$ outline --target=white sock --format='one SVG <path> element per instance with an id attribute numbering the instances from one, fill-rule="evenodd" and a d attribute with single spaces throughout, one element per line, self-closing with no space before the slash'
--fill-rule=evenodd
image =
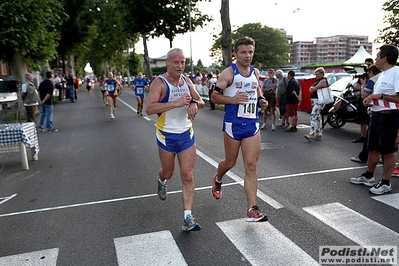
<path id="1" fill-rule="evenodd" d="M 186 219 L 187 215 L 191 215 L 191 210 L 184 210 L 184 219 Z"/>
<path id="2" fill-rule="evenodd" d="M 159 181 L 163 184 L 166 185 L 166 178 L 163 182 L 159 177 Z"/>

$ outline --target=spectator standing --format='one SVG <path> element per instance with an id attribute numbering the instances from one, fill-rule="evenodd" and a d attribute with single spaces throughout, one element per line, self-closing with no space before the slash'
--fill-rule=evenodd
<path id="1" fill-rule="evenodd" d="M 26 109 L 26 116 L 27 122 L 37 122 L 39 117 L 40 112 L 38 107 L 40 99 L 37 91 L 36 88 L 33 83 L 33 75 L 30 73 L 26 73 L 25 76 L 25 82 L 26 83 L 22 84 L 21 90 L 21 94 L 25 109 Z"/>
<path id="2" fill-rule="evenodd" d="M 289 126 L 289 124 L 286 113 L 286 105 L 285 101 L 286 96 L 285 96 L 288 83 L 288 78 L 284 76 L 283 71 L 281 70 L 277 70 L 276 73 L 276 78 L 278 79 L 278 83 L 277 87 L 276 96 L 278 103 L 279 109 L 279 113 L 282 120 L 282 124 L 277 127 L 286 130 Z"/>
<path id="3" fill-rule="evenodd" d="M 75 85 L 73 75 L 71 72 L 66 79 L 66 83 L 67 87 L 69 94 L 68 92 L 69 99 L 71 102 L 75 102 Z"/>
<path id="4" fill-rule="evenodd" d="M 176 155 L 180 166 L 180 175 L 182 183 L 182 193 L 184 213 L 184 219 L 182 230 L 187 231 L 196 231 L 201 229 L 200 225 L 194 221 L 192 210 L 194 199 L 195 190 L 194 181 L 194 169 L 196 158 L 196 148 L 194 130 L 193 132 L 192 123 L 198 111 L 198 108 L 203 108 L 205 104 L 199 95 L 190 79 L 186 78 L 183 74 L 185 63 L 185 57 L 183 51 L 178 48 L 170 50 L 167 54 L 166 62 L 167 72 L 157 77 L 151 84 L 147 102 L 147 106 L 146 110 L 147 114 L 158 114 L 158 118 L 156 126 L 156 136 L 161 166 L 158 172 L 159 177 L 158 182 L 158 195 L 161 200 L 166 200 L 167 190 L 167 182 L 173 175 L 175 165 Z"/>
<path id="5" fill-rule="evenodd" d="M 367 70 L 367 73 L 369 78 L 367 81 L 363 80 L 361 82 L 361 94 L 359 98 L 363 99 L 361 104 L 364 106 L 363 104 L 363 100 L 373 92 L 375 82 L 376 82 L 381 71 L 380 69 L 379 69 L 374 65 Z M 369 151 L 367 147 L 367 135 L 369 134 L 366 134 L 366 138 L 364 142 L 363 141 L 363 146 L 362 150 L 357 157 L 353 157 L 352 156 L 351 161 L 362 163 L 367 163 Z"/>
<path id="6" fill-rule="evenodd" d="M 138 72 L 137 76 L 132 82 L 132 87 L 134 90 L 137 102 L 137 114 L 141 115 L 142 116 L 143 105 L 145 96 L 145 89 L 147 88 L 148 84 L 148 82 L 146 78 L 144 78 L 142 73 L 140 72 Z"/>
<path id="7" fill-rule="evenodd" d="M 370 68 L 374 63 L 374 60 L 371 58 L 366 58 L 365 60 L 365 64 L 366 70 Z"/>
<path id="8" fill-rule="evenodd" d="M 290 70 L 287 75 L 288 81 L 289 79 L 288 85 L 286 91 L 286 103 L 287 119 L 291 118 L 291 127 L 285 130 L 285 132 L 297 132 L 297 122 L 298 118 L 297 115 L 297 111 L 298 105 L 300 101 L 300 87 L 299 83 L 295 78 L 295 72 L 291 70 Z"/>
<path id="9" fill-rule="evenodd" d="M 62 99 L 62 80 L 61 75 L 63 74 L 59 73 L 58 73 L 54 79 L 54 85 L 56 90 L 57 88 L 58 92 L 58 100 L 61 101 L 62 101 L 63 97 Z"/>
<path id="10" fill-rule="evenodd" d="M 41 107 L 39 124 L 38 127 L 41 132 L 47 131 L 48 132 L 56 132 L 59 130 L 53 127 L 53 99 L 52 95 L 53 95 L 54 86 L 51 80 L 53 77 L 52 73 L 48 70 L 46 73 L 46 79 L 40 83 L 39 87 L 40 103 L 39 103 Z M 46 121 L 46 130 L 45 130 L 43 126 L 44 122 L 45 119 Z"/>
<path id="11" fill-rule="evenodd" d="M 219 162 L 217 172 L 212 178 L 212 194 L 214 198 L 219 199 L 222 195 L 222 180 L 226 172 L 233 168 L 236 163 L 240 148 L 244 162 L 245 171 L 244 182 L 244 187 L 247 197 L 246 221 L 253 222 L 267 221 L 267 216 L 260 211 L 256 203 L 257 197 L 257 186 L 258 182 L 257 165 L 260 152 L 261 142 L 261 138 L 259 128 L 258 105 L 261 104 L 263 109 L 267 107 L 267 102 L 262 94 L 259 82 L 259 70 L 255 68 L 251 65 L 255 49 L 255 42 L 252 38 L 244 37 L 239 39 L 235 42 L 233 54 L 237 62 L 232 64 L 221 72 L 211 99 L 216 103 L 225 104 L 225 113 L 222 130 L 224 139 L 225 159 Z"/>
<path id="12" fill-rule="evenodd" d="M 79 93 L 80 83 L 80 79 L 77 77 L 74 78 L 75 92 L 75 101 L 77 100 L 77 96 Z"/>
<path id="13" fill-rule="evenodd" d="M 312 139 L 317 140 L 321 140 L 323 131 L 323 128 L 321 120 L 321 112 L 325 105 L 318 103 L 318 99 L 317 90 L 323 88 L 328 87 L 328 83 L 326 78 L 324 77 L 325 71 L 323 67 L 316 68 L 314 73 L 316 77 L 316 79 L 310 89 L 309 88 L 311 101 L 312 109 L 310 117 L 310 134 L 303 136 L 310 142 Z"/>
<path id="14" fill-rule="evenodd" d="M 360 94 L 357 102 L 356 119 L 356 123 L 360 125 L 360 136 L 352 141 L 354 143 L 364 143 L 366 136 L 367 128 L 370 121 L 370 116 L 368 113 L 368 107 L 364 106 L 363 103 L 363 99 Z M 372 65 L 374 63 L 373 59 L 369 58 L 368 57 L 365 61 L 365 72 L 367 75 L 363 78 L 358 78 L 358 80 L 354 87 L 355 90 L 360 92 L 358 93 L 361 94 L 362 90 L 362 88 L 367 82 L 370 77 L 368 75 L 368 70 Z"/>
<path id="15" fill-rule="evenodd" d="M 369 127 L 368 145 L 369 149 L 368 163 L 366 172 L 358 177 L 350 178 L 350 182 L 356 184 L 363 184 L 367 186 L 372 186 L 369 190 L 370 193 L 380 195 L 391 191 L 392 187 L 390 181 L 392 169 L 394 169 L 395 161 L 394 153 L 396 148 L 395 144 L 398 133 L 398 110 L 386 105 L 380 106 L 375 100 L 382 100 L 388 102 L 392 102 L 399 103 L 399 67 L 395 65 L 397 61 L 399 53 L 397 47 L 393 45 L 382 45 L 379 49 L 375 62 L 376 67 L 382 70 L 374 87 L 373 93 L 366 97 L 363 102 L 366 106 L 371 106 L 372 112 L 371 121 Z M 375 184 L 374 172 L 379 161 L 380 153 L 383 155 L 383 178 Z"/>
<path id="16" fill-rule="evenodd" d="M 206 84 L 208 88 L 208 92 L 210 104 L 210 109 L 208 110 L 215 110 L 215 103 L 212 102 L 211 97 L 214 87 L 216 84 L 217 79 L 216 76 L 214 76 L 212 72 L 207 75 L 207 84 Z"/>
<path id="17" fill-rule="evenodd" d="M 193 79 L 194 84 L 199 84 L 199 85 L 201 84 L 202 76 L 200 72 L 198 70 L 195 74 L 195 75 Z"/>
<path id="18" fill-rule="evenodd" d="M 263 123 L 261 127 L 262 130 L 266 129 L 266 124 L 268 111 L 270 112 L 272 121 L 271 127 L 271 131 L 275 131 L 275 117 L 276 95 L 276 91 L 278 83 L 278 79 L 275 76 L 275 70 L 273 69 L 268 69 L 268 78 L 264 80 L 263 86 L 262 87 L 262 91 L 263 95 L 268 103 L 267 107 L 263 110 L 263 115 L 262 119 Z"/>
<path id="19" fill-rule="evenodd" d="M 63 74 L 59 77 L 61 77 L 61 90 L 62 101 L 66 101 L 67 91 L 67 82 L 64 74 Z"/>

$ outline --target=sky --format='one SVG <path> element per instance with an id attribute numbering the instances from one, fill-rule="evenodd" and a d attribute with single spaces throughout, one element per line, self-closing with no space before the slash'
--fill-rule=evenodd
<path id="1" fill-rule="evenodd" d="M 385 14 L 382 10 L 383 4 L 388 0 L 375 0 L 371 1 L 357 0 L 336 0 L 332 1 L 316 0 L 230 0 L 230 22 L 233 30 L 249 23 L 258 23 L 273 28 L 281 28 L 286 30 L 287 35 L 292 35 L 294 41 L 312 41 L 317 37 L 325 37 L 337 35 L 355 35 L 368 36 L 371 43 L 379 34 L 378 30 L 385 28 L 383 20 Z M 220 33 L 222 28 L 220 16 L 221 0 L 212 0 L 212 2 L 201 2 L 196 5 L 202 13 L 210 16 L 214 19 L 205 27 L 183 35 L 178 35 L 173 42 L 173 48 L 183 48 L 186 57 L 192 56 L 195 65 L 200 58 L 204 66 L 210 66 L 213 62 L 208 53 L 214 42 L 211 35 Z M 150 59 L 165 56 L 169 49 L 169 41 L 165 38 L 159 38 L 151 39 L 147 42 Z M 142 39 L 135 46 L 136 53 L 143 53 Z M 375 44 L 371 55 L 376 56 L 379 44 Z"/>

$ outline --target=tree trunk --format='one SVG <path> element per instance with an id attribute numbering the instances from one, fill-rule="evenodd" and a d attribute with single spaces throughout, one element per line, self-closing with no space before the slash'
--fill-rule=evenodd
<path id="1" fill-rule="evenodd" d="M 150 65 L 148 54 L 148 49 L 146 39 L 146 35 L 144 34 L 142 34 L 143 43 L 144 51 L 144 62 L 146 74 L 146 77 L 149 79 L 153 78 L 152 77 L 152 71 Z"/>
<path id="2" fill-rule="evenodd" d="M 28 72 L 25 60 L 22 54 L 18 51 L 17 51 L 13 54 L 12 54 L 8 61 L 10 66 L 11 76 L 11 78 L 15 80 L 19 80 L 19 86 L 23 85 L 22 84 L 25 80 L 25 74 Z M 21 96 L 19 92 L 18 103 L 18 113 L 19 117 L 20 117 L 26 114 L 25 108 L 23 108 L 23 104 Z"/>
<path id="3" fill-rule="evenodd" d="M 9 59 L 8 61 L 10 66 L 11 75 L 12 79 L 19 80 L 21 81 L 19 82 L 24 82 L 24 75 L 28 72 L 24 57 L 23 56 L 19 51 L 16 51 Z"/>
<path id="4" fill-rule="evenodd" d="M 223 66 L 226 68 L 231 64 L 232 60 L 232 37 L 230 20 L 229 15 L 229 0 L 221 0 L 221 7 L 220 14 L 221 12 L 222 32 L 222 37 L 221 41 L 223 60 Z"/>

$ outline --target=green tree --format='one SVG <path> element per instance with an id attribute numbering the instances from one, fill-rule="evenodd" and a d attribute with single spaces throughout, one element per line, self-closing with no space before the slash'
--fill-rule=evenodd
<path id="1" fill-rule="evenodd" d="M 59 68 L 60 66 L 65 74 L 66 70 L 66 65 L 58 65 L 71 57 L 77 58 L 82 57 L 88 52 L 84 45 L 86 44 L 88 39 L 91 37 L 91 33 L 90 29 L 95 23 L 97 13 L 101 11 L 100 7 L 91 0 L 62 0 L 64 11 L 67 15 L 65 21 L 58 28 L 61 36 L 61 40 L 57 48 L 57 58 L 53 62 L 53 66 Z M 81 70 L 83 69 L 85 61 L 83 57 L 81 61 L 76 62 Z"/>
<path id="2" fill-rule="evenodd" d="M 203 68 L 204 67 L 201 59 L 200 58 L 197 62 L 197 66 L 201 68 Z"/>
<path id="3" fill-rule="evenodd" d="M 128 34 L 135 34 L 139 33 L 143 39 L 144 51 L 144 59 L 146 63 L 148 72 L 150 72 L 148 58 L 148 51 L 146 47 L 146 40 L 150 37 L 154 38 L 156 37 L 165 36 L 169 41 L 171 49 L 173 41 L 177 34 L 189 32 L 191 25 L 191 30 L 195 30 L 195 28 L 204 26 L 206 22 L 212 21 L 208 15 L 203 15 L 200 10 L 199 11 L 195 4 L 203 0 L 136 0 L 134 1 L 125 1 L 125 8 L 127 11 L 124 18 L 125 32 Z"/>
<path id="4" fill-rule="evenodd" d="M 128 64 L 129 70 L 130 72 L 133 76 L 139 72 L 144 72 L 142 56 L 139 55 L 135 53 L 131 53 L 129 56 L 128 60 Z M 146 76 L 149 78 L 152 78 L 150 77 Z"/>
<path id="5" fill-rule="evenodd" d="M 115 69 L 118 71 L 125 72 L 128 64 L 128 47 L 132 44 L 132 40 L 138 41 L 135 35 L 129 35 L 125 32 L 125 28 L 123 18 L 126 11 L 124 2 L 121 0 L 109 0 L 102 2 L 98 2 L 94 7 L 93 12 L 95 12 L 95 22 L 93 26 L 93 32 L 88 43 L 89 51 L 85 57 L 91 64 L 96 74 L 103 73 Z"/>
<path id="6" fill-rule="evenodd" d="M 389 13 L 384 17 L 384 21 L 388 26 L 383 29 L 379 31 L 380 35 L 375 41 L 377 42 L 381 42 L 394 45 L 399 46 L 399 30 L 398 32 L 399 26 L 399 0 L 391 0 L 386 2 L 385 2 L 382 9 Z"/>
<path id="7" fill-rule="evenodd" d="M 290 50 L 286 37 L 282 35 L 280 31 L 266 26 L 263 26 L 259 23 L 252 23 L 250 24 L 246 24 L 239 28 L 235 30 L 232 34 L 233 41 L 237 39 L 244 36 L 248 36 L 254 39 L 256 47 L 254 56 L 252 64 L 258 68 L 262 68 L 262 66 L 285 66 L 287 63 L 289 57 L 288 54 Z M 220 44 L 221 40 L 221 36 L 215 40 L 212 50 L 212 56 L 215 60 L 215 55 L 220 61 L 221 48 Z"/>
<path id="8" fill-rule="evenodd" d="M 26 1 L 27 0 L 15 0 L 11 1 L 1 1 L 0 6 L 0 58 L 5 60 L 10 65 L 12 78 L 23 80 L 24 75 L 27 71 L 29 65 L 35 65 L 39 62 L 54 58 L 56 54 L 56 49 L 60 36 L 57 26 L 61 24 L 66 16 L 60 1 L 54 0 Z"/>

